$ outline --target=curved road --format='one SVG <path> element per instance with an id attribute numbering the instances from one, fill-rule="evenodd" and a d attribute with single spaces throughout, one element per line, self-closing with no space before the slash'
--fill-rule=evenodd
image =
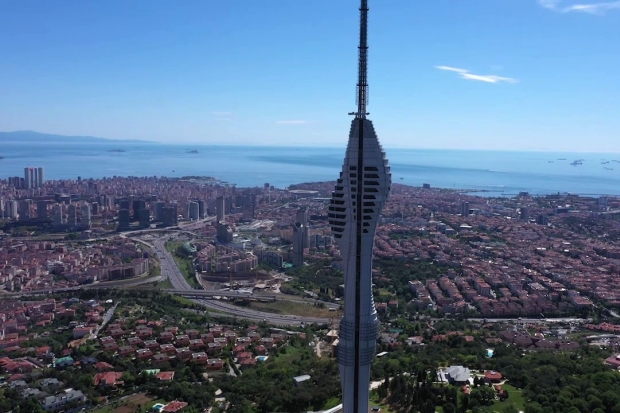
<path id="1" fill-rule="evenodd" d="M 46 294 L 56 291 L 71 291 L 86 288 L 112 288 L 117 285 L 122 287 L 169 279 L 174 289 L 190 292 L 194 291 L 182 274 L 172 256 L 165 248 L 165 243 L 175 235 L 169 234 L 155 240 L 152 244 L 140 239 L 131 237 L 147 232 L 152 233 L 164 230 L 171 232 L 171 228 L 165 229 L 142 230 L 130 233 L 122 233 L 122 237 L 130 238 L 151 248 L 159 258 L 161 267 L 161 277 L 148 277 L 132 282 L 113 282 L 55 289 L 46 289 L 15 293 L 10 293 L 6 295 L 17 296 L 35 294 Z M 331 318 L 304 317 L 298 316 L 277 314 L 242 308 L 233 304 L 212 299 L 193 299 L 191 300 L 217 312 L 225 313 L 232 316 L 254 321 L 264 321 L 271 324 L 297 326 L 305 324 L 327 324 L 332 322 Z M 317 301 L 291 296 L 280 300 L 296 302 L 300 305 L 308 305 Z M 257 293 L 255 297 L 266 296 L 273 296 L 273 294 L 263 294 Z M 176 232 L 189 232 L 182 228 Z M 333 303 L 324 303 L 328 305 Z"/>
<path id="2" fill-rule="evenodd" d="M 306 317 L 287 315 L 276 314 L 241 308 L 232 304 L 215 300 L 211 300 L 197 299 L 199 300 L 192 300 L 211 309 L 217 311 L 224 312 L 229 315 L 236 317 L 259 322 L 262 321 L 272 324 L 277 325 L 300 326 L 306 324 L 327 324 L 331 322 L 331 320 L 326 318 Z"/>
<path id="3" fill-rule="evenodd" d="M 193 301 L 206 307 L 219 312 L 223 312 L 236 317 L 256 321 L 264 321 L 272 324 L 285 325 L 320 324 L 326 324 L 332 321 L 327 318 L 304 317 L 289 315 L 283 315 L 241 308 L 232 304 L 218 301 L 217 300 L 193 299 Z M 161 264 L 161 272 L 162 280 L 169 279 L 175 290 L 180 290 L 193 291 L 176 264 L 173 257 L 165 248 L 165 242 L 170 238 L 167 236 L 158 239 L 153 243 L 152 247 L 159 259 Z"/>
<path id="4" fill-rule="evenodd" d="M 171 254 L 165 249 L 165 244 L 169 237 L 163 237 L 158 239 L 153 243 L 152 247 L 160 260 L 162 281 L 163 280 L 169 279 L 174 289 L 183 290 L 192 290 L 192 287 L 188 283 L 179 269 Z"/>

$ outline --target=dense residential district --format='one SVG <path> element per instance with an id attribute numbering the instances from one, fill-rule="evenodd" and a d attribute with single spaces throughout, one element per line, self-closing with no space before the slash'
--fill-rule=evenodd
<path id="1" fill-rule="evenodd" d="M 206 177 L 167 178 L 145 177 L 45 181 L 42 169 L 28 168 L 24 176 L 0 181 L 0 412 L 273 412 L 338 411 L 341 395 L 336 354 L 343 290 L 342 264 L 330 230 L 329 206 L 334 182 L 308 183 L 281 189 L 268 185 L 247 189 Z M 506 194 L 500 198 L 485 197 L 485 193 L 394 185 L 379 224 L 374 248 L 373 290 L 381 328 L 371 380 L 371 410 L 389 412 L 620 412 L 620 291 L 618 284 L 620 269 L 620 199 L 602 196 Z"/>

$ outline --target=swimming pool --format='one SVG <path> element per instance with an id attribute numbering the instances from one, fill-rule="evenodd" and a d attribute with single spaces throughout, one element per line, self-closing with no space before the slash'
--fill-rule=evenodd
<path id="1" fill-rule="evenodd" d="M 257 358 L 256 356 L 257 360 L 262 361 L 264 361 L 268 359 L 268 356 L 257 356 Z"/>
<path id="2" fill-rule="evenodd" d="M 165 405 L 161 403 L 157 403 L 152 406 L 152 409 L 159 411 L 161 411 Z"/>
<path id="3" fill-rule="evenodd" d="M 488 349 L 486 350 L 487 352 L 487 357 L 489 358 L 493 357 L 494 353 L 494 349 Z"/>

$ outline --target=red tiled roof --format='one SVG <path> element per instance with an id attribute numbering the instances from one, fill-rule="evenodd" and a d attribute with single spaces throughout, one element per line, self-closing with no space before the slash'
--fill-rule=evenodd
<path id="1" fill-rule="evenodd" d="M 94 377 L 94 385 L 97 386 L 100 384 L 107 385 L 111 386 L 117 384 L 122 376 L 123 372 L 106 372 L 104 373 L 97 373 Z"/>
<path id="2" fill-rule="evenodd" d="M 483 374 L 485 375 L 485 379 L 490 380 L 501 380 L 502 378 L 502 374 L 498 372 L 494 371 L 487 371 Z"/>
<path id="3" fill-rule="evenodd" d="M 109 370 L 115 369 L 114 368 L 111 364 L 104 362 L 97 362 L 94 366 L 98 371 Z"/>
<path id="4" fill-rule="evenodd" d="M 184 408 L 189 404 L 185 402 L 176 401 L 172 401 L 163 407 L 161 411 L 164 412 L 175 412 L 179 411 Z"/>
<path id="5" fill-rule="evenodd" d="M 173 379 L 175 374 L 175 372 L 173 371 L 166 371 L 164 372 L 160 372 L 156 374 L 156 376 L 159 380 L 164 381 L 169 381 Z"/>

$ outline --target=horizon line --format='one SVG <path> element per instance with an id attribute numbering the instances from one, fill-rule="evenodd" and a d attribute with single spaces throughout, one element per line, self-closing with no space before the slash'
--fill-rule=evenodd
<path id="1" fill-rule="evenodd" d="M 178 146 L 182 145 L 205 146 L 237 147 L 290 148 L 327 148 L 331 149 L 340 148 L 347 145 L 344 141 L 342 145 L 317 145 L 295 144 L 262 144 L 244 143 L 194 142 L 190 141 L 180 142 L 174 142 L 129 138 L 107 138 L 89 135 L 65 135 L 54 133 L 41 132 L 30 130 L 19 130 L 15 131 L 0 131 L 0 134 L 23 133 L 30 133 L 68 138 L 90 138 L 103 141 L 98 143 L 122 143 L 160 145 L 174 145 Z M 614 152 L 591 150 L 570 150 L 530 149 L 504 148 L 506 149 L 480 148 L 449 148 L 427 147 L 404 146 L 386 144 L 382 145 L 387 149 L 398 150 L 419 150 L 423 151 L 427 150 L 438 151 L 459 151 L 506 152 L 536 153 L 593 154 L 620 155 L 620 151 Z M 4 143 L 23 143 L 16 140 L 17 141 L 4 141 Z M 50 144 L 57 143 L 62 144 L 67 142 L 51 142 L 45 142 Z M 87 142 L 86 144 L 95 142 Z"/>

